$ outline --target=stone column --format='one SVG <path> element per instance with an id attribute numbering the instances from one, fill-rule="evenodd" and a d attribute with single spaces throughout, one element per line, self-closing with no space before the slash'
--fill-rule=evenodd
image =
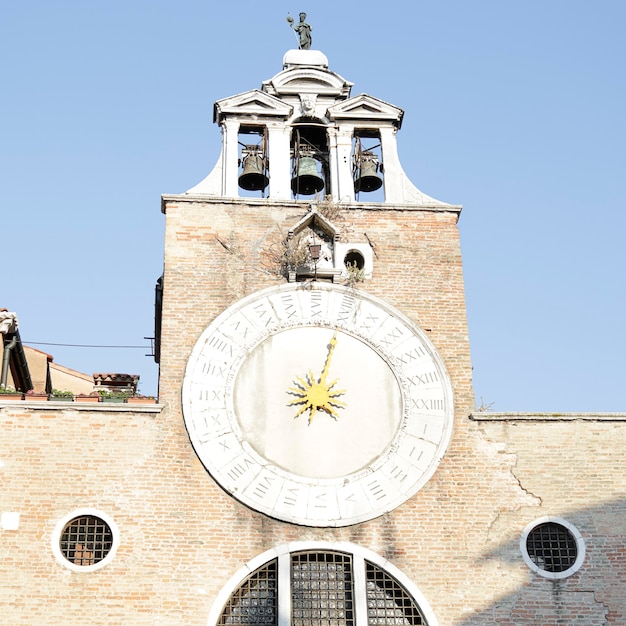
<path id="1" fill-rule="evenodd" d="M 290 140 L 291 128 L 282 122 L 275 122 L 268 125 L 268 139 L 269 181 L 269 195 L 270 199 L 279 200 L 291 200 L 291 195 L 290 183 L 291 177 Z"/>
<path id="2" fill-rule="evenodd" d="M 223 156 L 222 179 L 222 192 L 225 197 L 238 197 L 238 160 L 239 156 L 238 143 L 238 138 L 240 123 L 236 120 L 225 120 L 222 125 L 223 133 Z"/>

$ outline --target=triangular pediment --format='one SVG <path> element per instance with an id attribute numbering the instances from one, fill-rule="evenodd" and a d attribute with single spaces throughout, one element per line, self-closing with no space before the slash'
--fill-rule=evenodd
<path id="1" fill-rule="evenodd" d="M 359 95 L 329 107 L 327 111 L 327 115 L 330 120 L 340 120 L 359 121 L 364 120 L 386 122 L 392 122 L 399 127 L 404 113 L 402 109 L 377 98 L 364 94 Z"/>
<path id="2" fill-rule="evenodd" d="M 303 218 L 289 229 L 289 237 L 295 237 L 306 229 L 310 229 L 317 231 L 318 235 L 323 235 L 330 241 L 334 241 L 338 233 L 337 229 L 331 222 L 318 212 L 317 208 L 314 206 Z"/>
<path id="3" fill-rule="evenodd" d="M 274 117 L 285 119 L 292 113 L 293 107 L 279 99 L 273 96 L 258 90 L 252 90 L 240 94 L 219 100 L 214 104 L 214 121 L 219 123 L 224 117 L 239 116 L 243 117 L 252 116 Z"/>

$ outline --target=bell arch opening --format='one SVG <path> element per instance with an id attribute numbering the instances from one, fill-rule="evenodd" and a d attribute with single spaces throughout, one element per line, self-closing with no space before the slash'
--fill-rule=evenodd
<path id="1" fill-rule="evenodd" d="M 357 200 L 375 201 L 379 202 L 384 201 L 384 173 L 382 149 L 382 145 L 379 131 L 375 129 L 355 129 L 352 141 L 352 172 L 355 196 Z M 366 194 L 362 199 L 361 194 Z"/>
<path id="2" fill-rule="evenodd" d="M 399 570 L 381 557 L 367 550 L 349 543 L 299 542 L 285 545 L 260 555 L 239 571 L 219 594 L 209 617 L 208 626 L 380 626 L 391 624 L 398 626 L 437 626 L 437 622 L 428 603 L 411 581 Z"/>
<path id="3" fill-rule="evenodd" d="M 291 188 L 293 197 L 310 196 L 317 194 L 326 195 L 330 194 L 329 155 L 327 129 L 326 124 L 318 120 L 308 118 L 294 121 L 291 137 L 291 157 L 292 169 Z"/>
<path id="4" fill-rule="evenodd" d="M 239 168 L 238 185 L 242 197 L 259 195 L 263 198 L 267 196 L 266 190 L 269 183 L 269 170 L 267 129 L 263 126 L 247 125 L 242 124 L 239 129 L 238 140 L 238 164 Z"/>

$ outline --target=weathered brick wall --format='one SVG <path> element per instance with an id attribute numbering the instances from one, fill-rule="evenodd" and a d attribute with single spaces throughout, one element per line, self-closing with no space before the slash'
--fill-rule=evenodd
<path id="1" fill-rule="evenodd" d="M 64 624 L 205 625 L 211 606 L 222 587 L 241 566 L 265 550 L 290 541 L 348 541 L 383 555 L 412 579 L 432 606 L 440 625 L 623 624 L 626 604 L 622 591 L 625 581 L 624 451 L 626 416 L 525 419 L 519 416 L 470 416 L 473 403 L 456 212 L 350 209 L 337 223 L 343 238 L 355 241 L 370 239 L 376 251 L 373 279 L 357 286 L 388 301 L 426 330 L 445 361 L 453 382 L 456 403 L 455 430 L 450 446 L 437 472 L 419 493 L 391 513 L 359 525 L 333 529 L 298 527 L 253 512 L 225 493 L 207 473 L 191 447 L 182 419 L 180 397 L 186 360 L 201 331 L 227 306 L 257 289 L 285 282 L 268 269 L 264 251 L 305 213 L 301 205 L 271 206 L 262 202 L 170 202 L 167 211 L 163 337 L 160 390 L 161 411 L 98 408 L 94 410 L 58 405 L 0 404 L 1 510 L 22 513 L 18 531 L 0 531 L 0 558 L 5 580 L 0 587 L 0 625 Z M 113 517 L 121 530 L 121 545 L 113 562 L 94 573 L 73 573 L 56 563 L 50 547 L 52 529 L 60 518 L 81 507 L 94 507 Z M 519 536 L 529 522 L 545 515 L 563 517 L 580 529 L 587 546 L 587 558 L 578 574 L 557 583 L 542 579 L 527 568 L 519 551 Z"/>
<path id="2" fill-rule="evenodd" d="M 279 205 L 275 203 L 234 201 L 194 202 L 180 199 L 167 202 L 166 220 L 164 295 L 161 376 L 160 396 L 169 401 L 169 392 L 179 396 L 186 359 L 201 331 L 222 311 L 240 298 L 264 287 L 285 282 L 284 278 L 277 276 L 267 254 L 310 209 L 306 203 Z M 473 406 L 469 349 L 463 283 L 461 254 L 457 226 L 458 212 L 437 210 L 353 209 L 343 211 L 335 221 L 342 241 L 371 242 L 375 252 L 374 275 L 358 287 L 389 302 L 427 331 L 452 374 L 456 402 L 466 414 Z"/>
<path id="3" fill-rule="evenodd" d="M 240 505 L 212 482 L 190 448 L 180 416 L 163 413 L 79 410 L 54 405 L 28 408 L 15 404 L 1 407 L 3 488 L 0 497 L 0 510 L 22 513 L 18 531 L 2 531 L 1 567 L 8 574 L 0 590 L 0 623 L 13 624 L 113 624 L 205 624 L 212 601 L 228 579 L 243 564 L 264 550 L 292 540 L 347 540 L 382 554 L 414 580 L 431 604 L 441 624 L 469 625 L 532 624 L 623 624 L 626 607 L 624 460 L 618 449 L 626 434 L 626 416 L 608 420 L 488 421 L 462 420 L 457 431 L 463 432 L 464 446 L 457 436 L 440 470 L 419 494 L 391 514 L 361 525 L 340 529 L 303 528 L 271 520 Z M 121 530 L 121 545 L 113 562 L 95 573 L 68 572 L 55 561 L 49 544 L 55 522 L 78 507 L 95 507 L 113 517 Z M 517 544 L 525 524 L 545 515 L 562 517 L 577 527 L 586 541 L 587 557 L 579 573 L 555 583 L 533 574 L 524 564 Z"/>
<path id="4" fill-rule="evenodd" d="M 497 585 L 491 590 L 497 602 L 470 624 L 606 624 L 624 624 L 626 614 L 626 597 L 623 591 L 626 586 L 626 461 L 624 457 L 624 437 L 626 433 L 626 414 L 587 415 L 536 414 L 531 416 L 512 414 L 475 414 L 478 434 L 488 445 L 497 447 L 503 455 L 510 457 L 510 473 L 534 502 L 511 511 L 499 511 L 490 527 L 489 538 L 485 546 L 485 557 L 503 564 L 508 569 L 520 563 L 519 538 L 526 524 L 544 515 L 560 517 L 574 525 L 582 535 L 586 546 L 586 557 L 581 569 L 571 577 L 560 581 L 550 581 L 525 570 L 524 587 L 500 596 Z"/>

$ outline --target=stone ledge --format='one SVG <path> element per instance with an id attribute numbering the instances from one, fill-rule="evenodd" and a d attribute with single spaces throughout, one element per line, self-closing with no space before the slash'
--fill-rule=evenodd
<path id="1" fill-rule="evenodd" d="M 87 411 L 98 412 L 121 413 L 135 412 L 148 413 L 160 413 L 163 409 L 165 405 L 159 404 L 91 403 L 71 402 L 39 401 L 30 401 L 26 400 L 18 401 L 2 401 L 0 398 L 0 409 L 7 408 L 28 409 L 54 411 Z"/>
<path id="2" fill-rule="evenodd" d="M 304 200 L 257 198 L 241 197 L 237 198 L 231 197 L 216 196 L 205 194 L 162 194 L 161 199 L 161 212 L 166 214 L 166 203 L 204 203 L 237 205 L 282 206 L 300 210 L 304 207 L 321 204 L 322 199 L 308 199 Z M 345 202 L 336 202 L 337 206 L 348 211 L 352 209 L 375 211 L 405 211 L 409 212 L 414 211 L 449 212 L 461 214 L 462 205 L 428 203 L 424 204 L 412 203 L 392 203 L 347 201 Z"/>
<path id="3" fill-rule="evenodd" d="M 541 413 L 511 412 L 477 412 L 469 414 L 469 419 L 475 421 L 493 422 L 502 421 L 521 421 L 554 422 L 587 421 L 604 422 L 626 422 L 626 413 L 619 412 L 611 413 L 555 413 L 551 412 Z"/>

